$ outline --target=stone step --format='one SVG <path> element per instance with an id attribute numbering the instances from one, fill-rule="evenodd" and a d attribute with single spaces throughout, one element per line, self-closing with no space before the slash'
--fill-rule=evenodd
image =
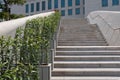
<path id="1" fill-rule="evenodd" d="M 87 35 L 92 34 L 94 34 L 99 33 L 101 36 L 101 32 L 100 34 L 99 30 L 95 29 L 93 29 L 90 27 L 85 27 L 87 28 L 83 27 L 82 28 L 84 29 L 82 29 L 78 26 L 77 30 L 76 28 L 75 30 L 76 27 L 70 26 L 72 27 L 62 27 L 60 32 L 62 32 L 60 34 L 66 33 L 65 35 L 67 34 L 68 36 L 69 35 L 71 34 L 82 33 L 80 35 L 83 34 L 89 34 Z M 67 32 L 68 33 L 69 33 L 68 35 Z M 69 29 L 68 30 L 68 28 L 69 28 Z M 91 29 L 88 29 L 89 28 Z M 71 31 L 71 29 L 72 29 L 72 30 Z M 78 35 L 78 36 L 79 36 L 79 35 Z"/>
<path id="2" fill-rule="evenodd" d="M 84 42 L 82 41 L 87 42 L 88 40 L 88 42 L 92 41 L 90 42 L 98 42 L 96 41 L 100 42 L 99 41 L 103 42 L 101 41 L 106 42 L 105 40 L 101 39 L 96 39 L 98 38 L 94 39 L 85 39 L 81 38 L 81 40 L 78 38 L 67 38 L 61 39 L 63 38 L 57 40 L 59 41 L 63 41 L 61 42 L 65 41 L 63 42 L 70 41 L 77 41 Z"/>
<path id="3" fill-rule="evenodd" d="M 120 61 L 54 61 L 54 67 L 57 68 L 120 68 Z"/>
<path id="4" fill-rule="evenodd" d="M 64 39 L 65 40 L 61 39 L 57 41 L 60 42 L 79 42 L 77 43 L 81 42 L 85 42 L 83 43 L 87 42 L 85 43 L 92 42 L 99 42 L 97 43 L 101 42 L 105 42 L 106 44 L 106 41 L 102 40 L 96 40 L 98 39 L 94 40 L 76 40 Z"/>
<path id="5" fill-rule="evenodd" d="M 120 77 L 107 77 L 99 76 L 93 77 L 95 76 L 91 77 L 87 76 L 85 77 L 79 76 L 81 77 L 72 76 L 74 77 L 68 76 L 60 76 L 62 77 L 57 76 L 56 77 L 52 77 L 51 80 L 120 80 Z"/>
<path id="6" fill-rule="evenodd" d="M 77 55 L 72 56 L 68 56 L 70 55 L 66 56 L 62 55 L 64 56 L 55 56 L 55 59 L 53 60 L 58 61 L 120 61 L 120 56 L 116 55 L 118 56 L 114 55 L 93 55 L 85 56 L 87 55 L 83 56 L 77 56 L 79 55 L 75 56 Z"/>
<path id="7" fill-rule="evenodd" d="M 71 33 L 73 32 L 69 33 L 61 33 L 59 36 L 59 38 L 64 38 L 77 37 L 82 37 L 95 38 L 97 37 L 96 34 L 92 34 L 88 33 L 89 34 L 76 33 Z M 101 35 L 99 38 L 103 38 Z"/>
<path id="8" fill-rule="evenodd" d="M 92 42 L 97 41 L 105 41 L 105 39 L 101 39 L 99 38 L 100 39 L 96 38 L 89 38 L 79 37 L 81 38 L 77 37 L 68 38 L 64 37 L 66 38 L 59 38 L 58 41 L 94 41 Z"/>
<path id="9" fill-rule="evenodd" d="M 86 32 L 82 30 L 80 31 L 79 29 L 79 32 L 77 31 L 78 32 L 74 31 L 65 31 L 63 32 L 62 30 L 59 36 L 70 35 L 75 35 L 80 34 L 77 36 L 82 35 L 91 35 L 89 34 L 94 35 L 98 33 L 100 34 L 100 32 L 87 31 Z"/>
<path id="10" fill-rule="evenodd" d="M 59 41 L 58 46 L 106 46 L 108 45 L 104 42 L 96 43 L 97 42 L 93 43 L 84 43 L 80 42 L 82 43 L 76 43 L 68 42 L 66 43 L 60 42 Z"/>
<path id="11" fill-rule="evenodd" d="M 80 76 L 78 77 L 83 76 L 120 76 L 120 68 L 54 68 L 54 70 L 52 72 L 52 76 Z"/>
<path id="12" fill-rule="evenodd" d="M 118 50 L 116 51 L 120 50 L 120 47 L 118 46 L 57 46 L 57 49 L 55 50 L 60 51 L 101 51 L 99 50 L 106 51 L 107 50 L 111 51 L 115 51 Z"/>
<path id="13" fill-rule="evenodd" d="M 84 41 L 78 40 L 58 40 L 58 43 L 107 43 L 103 40 L 99 41 L 95 40 L 97 41 L 94 40 L 94 41 L 85 40 L 87 41 L 83 40 Z"/>
<path id="14" fill-rule="evenodd" d="M 104 51 L 100 50 L 101 51 L 96 50 L 98 51 L 56 51 L 56 55 L 59 56 L 64 56 L 62 55 L 66 56 L 70 55 L 68 56 L 75 56 L 73 55 L 79 56 L 86 55 L 90 56 L 88 55 L 100 55 L 98 56 L 103 55 L 120 55 L 120 49 L 119 51 L 115 51 L 103 50 Z"/>

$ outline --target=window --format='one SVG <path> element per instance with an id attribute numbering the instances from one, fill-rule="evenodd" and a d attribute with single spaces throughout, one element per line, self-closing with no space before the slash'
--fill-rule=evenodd
<path id="1" fill-rule="evenodd" d="M 85 7 L 83 7 L 83 14 L 85 14 Z"/>
<path id="2" fill-rule="evenodd" d="M 54 8 L 58 8 L 58 0 L 54 0 Z"/>
<path id="3" fill-rule="evenodd" d="M 112 0 L 112 5 L 119 5 L 119 0 Z"/>
<path id="4" fill-rule="evenodd" d="M 83 0 L 83 4 L 85 4 L 85 0 Z"/>
<path id="5" fill-rule="evenodd" d="M 42 1 L 42 10 L 45 10 L 45 5 L 46 7 L 45 2 L 45 1 Z"/>
<path id="6" fill-rule="evenodd" d="M 80 0 L 75 0 L 75 4 L 76 6 L 80 5 Z"/>
<path id="7" fill-rule="evenodd" d="M 80 8 L 76 8 L 75 10 L 75 14 L 78 15 L 80 14 Z"/>
<path id="8" fill-rule="evenodd" d="M 64 8 L 65 6 L 65 0 L 61 0 L 61 8 Z"/>
<path id="9" fill-rule="evenodd" d="M 31 3 L 31 12 L 34 12 L 34 3 Z"/>
<path id="10" fill-rule="evenodd" d="M 72 5 L 72 0 L 68 0 L 68 6 L 71 7 Z"/>
<path id="11" fill-rule="evenodd" d="M 48 0 L 48 9 L 52 9 L 52 0 Z"/>
<path id="12" fill-rule="evenodd" d="M 38 1 L 36 4 L 36 11 L 39 11 L 40 9 L 40 3 Z"/>
<path id="13" fill-rule="evenodd" d="M 108 0 L 102 0 L 102 7 L 107 7 L 108 5 Z"/>
<path id="14" fill-rule="evenodd" d="M 68 15 L 72 15 L 72 9 L 68 9 Z"/>
<path id="15" fill-rule="evenodd" d="M 25 9 L 26 11 L 24 12 L 29 13 L 29 5 L 27 3 L 25 7 L 27 8 Z"/>
<path id="16" fill-rule="evenodd" d="M 61 10 L 61 16 L 65 16 L 65 10 Z"/>

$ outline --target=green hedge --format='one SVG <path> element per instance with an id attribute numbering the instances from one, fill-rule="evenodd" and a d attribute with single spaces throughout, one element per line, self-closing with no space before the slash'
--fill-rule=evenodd
<path id="1" fill-rule="evenodd" d="M 0 39 L 0 80 L 39 80 L 39 73 L 38 67 L 40 64 L 44 64 L 47 65 L 49 61 L 50 43 L 51 39 L 52 39 L 58 25 L 59 25 L 60 15 L 58 12 L 55 13 L 47 17 L 43 18 L 38 18 L 27 21 L 24 31 L 22 28 L 17 29 L 16 34 L 14 39 L 10 37 L 6 37 L 2 36 Z M 24 33 L 24 37 L 23 35 Z"/>

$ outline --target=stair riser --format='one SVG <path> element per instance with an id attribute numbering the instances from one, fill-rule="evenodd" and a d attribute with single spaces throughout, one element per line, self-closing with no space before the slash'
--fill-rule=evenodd
<path id="1" fill-rule="evenodd" d="M 68 71 L 70 72 L 53 72 L 52 76 L 120 76 L 120 72 L 112 71 L 99 71 L 101 72 L 93 71 L 90 72 L 86 71 L 76 72 L 72 72 Z"/>
<path id="2" fill-rule="evenodd" d="M 72 57 L 68 58 L 70 57 L 66 58 L 62 57 L 64 58 L 55 58 L 55 61 L 120 61 L 120 57 L 115 58 L 117 57 L 106 57 L 108 58 L 104 57 L 83 57 L 77 58 L 73 57 L 72 59 Z"/>
<path id="3" fill-rule="evenodd" d="M 93 55 L 120 55 L 120 52 L 72 52 L 74 53 L 70 52 L 57 52 L 56 55 L 59 56 L 64 56 L 62 55 L 67 56 L 69 56 L 67 55 L 71 56 L 78 55 L 76 56 L 88 55 L 86 56 Z"/>
<path id="4" fill-rule="evenodd" d="M 89 41 L 85 40 L 87 41 L 83 40 L 59 40 L 58 43 L 73 43 L 71 42 L 78 43 L 104 43 L 106 41 L 96 41 L 98 40 L 94 41 L 91 41 L 87 40 Z"/>
<path id="5" fill-rule="evenodd" d="M 69 40 L 76 41 L 104 41 L 106 40 L 102 38 L 96 39 L 98 38 L 87 38 L 87 39 L 83 37 L 69 37 L 67 38 L 63 37 L 59 37 L 58 41 L 62 41 L 60 40 L 64 41 L 68 41 L 66 40 L 71 41 Z"/>
<path id="6" fill-rule="evenodd" d="M 91 51 L 91 50 L 95 51 L 106 50 L 113 51 L 120 50 L 120 48 L 116 48 L 112 47 L 114 48 L 58 48 L 55 50 L 60 51 Z"/>
<path id="7" fill-rule="evenodd" d="M 54 67 L 57 68 L 120 68 L 120 64 L 83 64 L 85 63 L 81 64 L 56 64 L 58 63 L 54 64 Z"/>
<path id="8" fill-rule="evenodd" d="M 58 46 L 107 46 L 107 44 L 105 43 L 58 43 Z"/>

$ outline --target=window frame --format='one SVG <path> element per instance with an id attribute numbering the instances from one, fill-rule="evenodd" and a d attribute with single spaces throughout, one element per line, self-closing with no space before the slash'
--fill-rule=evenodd
<path id="1" fill-rule="evenodd" d="M 81 13 L 80 8 L 75 8 L 75 13 L 76 15 L 80 15 Z M 78 10 L 79 10 L 79 11 L 78 12 Z"/>
<path id="2" fill-rule="evenodd" d="M 61 16 L 65 16 L 65 10 L 61 10 Z"/>
<path id="3" fill-rule="evenodd" d="M 46 1 L 42 1 L 42 11 L 46 10 Z"/>
<path id="4" fill-rule="evenodd" d="M 72 7 L 73 3 L 72 5 L 73 1 L 74 0 L 68 0 L 68 7 Z"/>
<path id="5" fill-rule="evenodd" d="M 82 0 L 75 0 L 75 5 L 78 6 L 80 5 L 80 1 Z"/>
<path id="6" fill-rule="evenodd" d="M 69 16 L 73 15 L 73 9 L 68 9 L 68 14 Z"/>
<path id="7" fill-rule="evenodd" d="M 36 11 L 40 11 L 40 2 L 36 2 Z"/>
<path id="8" fill-rule="evenodd" d="M 116 6 L 119 5 L 119 0 L 112 0 L 112 6 Z"/>
<path id="9" fill-rule="evenodd" d="M 29 13 L 29 4 L 26 4 L 25 7 L 25 13 Z"/>
<path id="10" fill-rule="evenodd" d="M 65 8 L 65 0 L 61 0 L 61 8 Z"/>
<path id="11" fill-rule="evenodd" d="M 31 12 L 34 12 L 34 3 L 31 3 Z"/>
<path id="12" fill-rule="evenodd" d="M 48 0 L 48 10 L 52 9 L 52 0 Z"/>
<path id="13" fill-rule="evenodd" d="M 57 9 L 59 5 L 58 2 L 58 0 L 54 0 L 54 8 Z"/>
<path id="14" fill-rule="evenodd" d="M 101 0 L 102 7 L 108 7 L 108 0 Z"/>

